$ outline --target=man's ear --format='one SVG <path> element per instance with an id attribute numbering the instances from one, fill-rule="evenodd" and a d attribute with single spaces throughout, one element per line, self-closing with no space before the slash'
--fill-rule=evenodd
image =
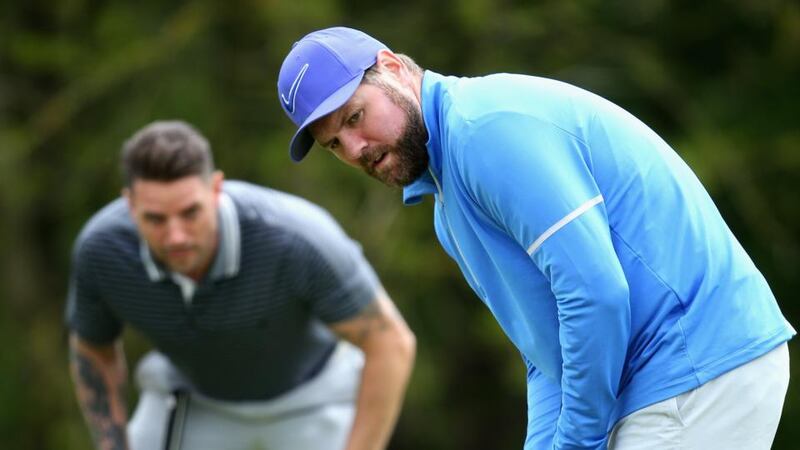
<path id="1" fill-rule="evenodd" d="M 215 203 L 218 203 L 219 197 L 221 193 L 224 180 L 224 173 L 220 170 L 215 170 L 211 176 L 211 188 L 214 194 Z"/>
<path id="2" fill-rule="evenodd" d="M 121 189 L 121 196 L 126 200 L 128 207 L 130 213 L 133 214 L 133 195 L 132 190 L 131 188 L 126 186 Z"/>
<path id="3" fill-rule="evenodd" d="M 393 52 L 387 49 L 383 49 L 378 52 L 376 64 L 381 73 L 390 75 L 385 80 L 391 83 L 393 79 L 397 83 L 396 87 L 400 87 L 407 90 L 416 97 L 418 103 L 420 99 L 421 77 L 417 77 L 415 73 L 410 68 L 406 66 L 405 62 Z"/>
<path id="4" fill-rule="evenodd" d="M 378 52 L 377 56 L 376 63 L 380 69 L 392 73 L 399 78 L 405 68 L 405 67 L 401 60 L 390 50 L 383 49 Z"/>

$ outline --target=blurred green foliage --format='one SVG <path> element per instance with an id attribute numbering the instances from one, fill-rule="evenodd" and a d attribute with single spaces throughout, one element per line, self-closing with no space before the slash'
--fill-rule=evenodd
<path id="1" fill-rule="evenodd" d="M 278 67 L 293 42 L 313 29 L 340 24 L 361 28 L 433 70 L 447 74 L 476 75 L 502 71 L 542 75 L 574 83 L 613 100 L 650 124 L 690 163 L 710 191 L 733 230 L 768 279 L 790 321 L 799 326 L 800 256 L 800 131 L 797 105 L 800 99 L 800 4 L 786 0 L 725 0 L 557 1 L 491 0 L 378 2 L 358 0 L 250 0 L 175 2 L 156 1 L 34 0 L 0 4 L 0 234 L 3 250 L 0 256 L 0 381 L 0 449 L 89 449 L 89 439 L 76 405 L 67 372 L 62 316 L 71 243 L 85 219 L 120 192 L 117 153 L 124 138 L 154 119 L 182 118 L 196 125 L 212 141 L 218 164 L 230 178 L 241 178 L 305 196 L 330 210 L 362 245 L 420 340 L 418 362 L 391 449 L 474 450 L 521 448 L 525 423 L 525 374 L 521 359 L 434 240 L 430 202 L 413 208 L 402 208 L 399 191 L 388 190 L 316 150 L 301 166 L 290 163 L 286 147 L 293 128 L 278 106 L 275 88 Z M 796 380 L 790 391 L 774 449 L 800 447 L 800 390 Z M 148 347 L 145 339 L 127 331 L 126 340 L 130 364 Z"/>

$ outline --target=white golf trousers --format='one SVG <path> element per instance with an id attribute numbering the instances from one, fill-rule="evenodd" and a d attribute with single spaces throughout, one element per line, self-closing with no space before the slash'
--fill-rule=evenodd
<path id="1" fill-rule="evenodd" d="M 789 381 L 789 360 L 788 345 L 784 343 L 766 354 L 712 380 L 695 389 L 644 408 L 625 417 L 616 424 L 609 436 L 608 450 L 768 450 L 771 446 L 778 426 Z"/>
<path id="2" fill-rule="evenodd" d="M 266 401 L 231 402 L 215 400 L 194 392 L 184 395 L 174 395 L 173 390 L 178 383 L 167 359 L 162 354 L 152 353 L 145 357 L 136 372 L 141 391 L 139 402 L 127 428 L 132 450 L 342 450 L 346 443 L 355 413 L 355 402 L 364 361 L 362 351 L 342 341 L 319 374 L 314 378 L 277 398 Z"/>

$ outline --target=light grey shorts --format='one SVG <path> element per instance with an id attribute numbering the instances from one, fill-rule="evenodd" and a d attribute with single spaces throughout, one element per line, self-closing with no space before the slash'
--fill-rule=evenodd
<path id="1" fill-rule="evenodd" d="M 610 434 L 608 449 L 613 450 L 768 450 L 771 446 L 778 426 L 789 381 L 789 358 L 788 347 L 785 342 L 773 350 L 690 391 L 649 406 L 626 416 L 617 423 Z"/>
<path id="2" fill-rule="evenodd" d="M 348 343 L 340 342 L 326 365 L 315 378 L 270 401 L 230 402 L 215 400 L 194 392 L 187 395 L 172 393 L 182 384 L 167 358 L 156 352 L 149 353 L 140 363 L 135 373 L 141 394 L 137 407 L 128 425 L 128 433 L 132 450 L 321 450 L 340 450 L 344 448 L 355 413 L 355 403 L 364 360 L 361 351 Z"/>

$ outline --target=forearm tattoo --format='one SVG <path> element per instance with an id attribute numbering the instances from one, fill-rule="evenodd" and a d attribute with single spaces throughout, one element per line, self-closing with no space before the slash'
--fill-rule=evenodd
<path id="1" fill-rule="evenodd" d="M 72 350 L 71 356 L 80 406 L 83 411 L 95 443 L 98 449 L 109 450 L 126 450 L 125 442 L 126 438 L 124 421 L 115 420 L 112 413 L 112 402 L 117 401 L 124 411 L 125 407 L 125 381 L 113 381 L 114 377 L 109 377 L 108 383 L 103 376 L 102 372 L 92 360 L 78 351 Z M 111 393 L 116 393 L 116 398 L 112 398 Z"/>

